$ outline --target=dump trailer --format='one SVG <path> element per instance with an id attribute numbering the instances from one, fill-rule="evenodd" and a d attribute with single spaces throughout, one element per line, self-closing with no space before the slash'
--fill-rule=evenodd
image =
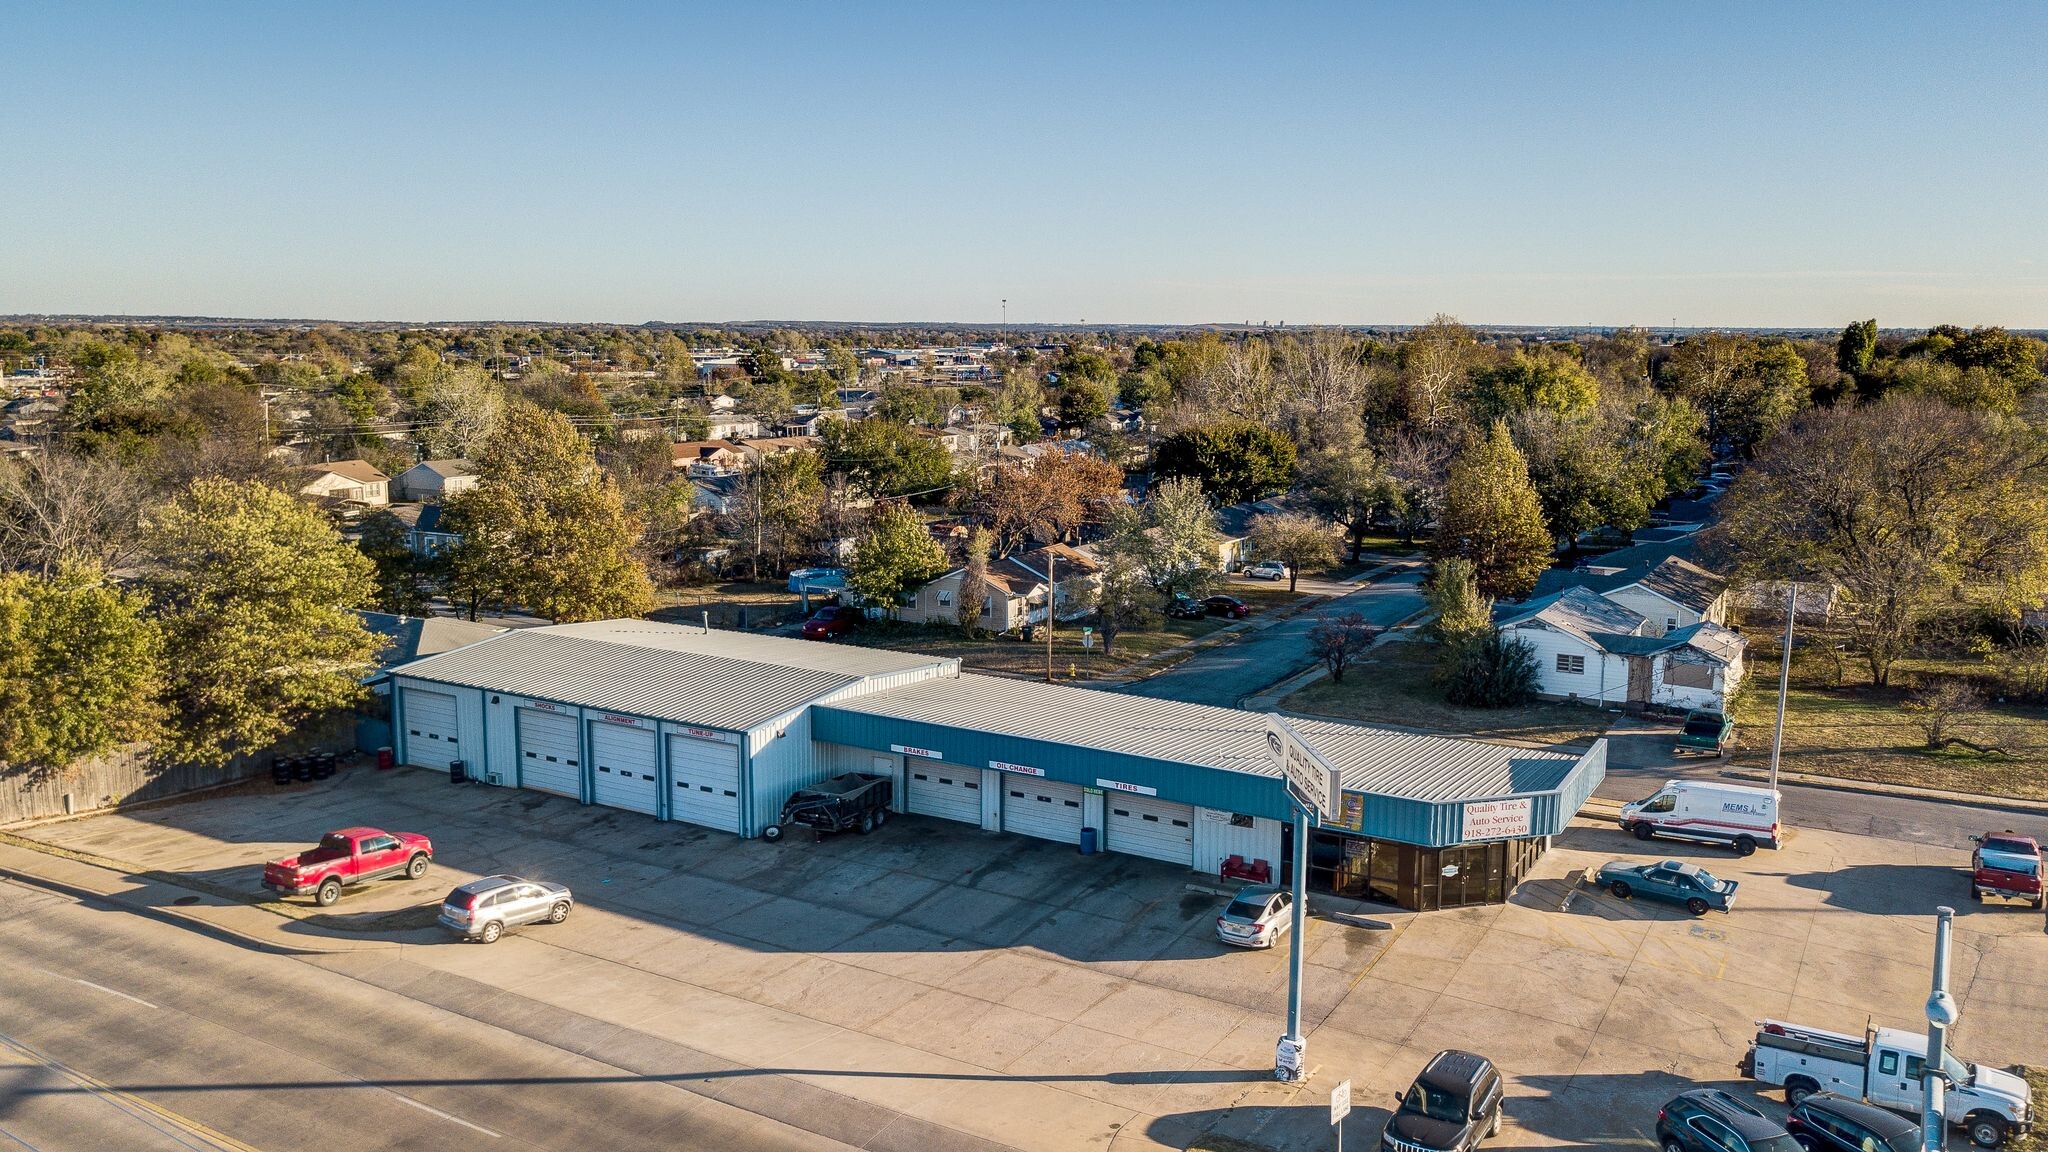
<path id="1" fill-rule="evenodd" d="M 886 822 L 893 795 L 893 779 L 885 775 L 847 773 L 795 792 L 785 803 L 777 821 L 763 830 L 763 838 L 772 841 L 780 839 L 786 827 L 794 825 L 811 828 L 820 834 L 850 830 L 865 834 Z"/>

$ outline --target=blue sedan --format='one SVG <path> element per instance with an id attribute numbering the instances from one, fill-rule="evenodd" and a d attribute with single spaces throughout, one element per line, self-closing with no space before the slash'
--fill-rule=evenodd
<path id="1" fill-rule="evenodd" d="M 1738 885 L 1736 881 L 1720 879 L 1693 864 L 1675 861 L 1647 864 L 1633 864 L 1623 861 L 1611 861 L 1596 872 L 1595 881 L 1618 898 L 1627 899 L 1639 895 L 1683 905 L 1693 915 L 1700 916 L 1711 910 L 1730 911 Z"/>

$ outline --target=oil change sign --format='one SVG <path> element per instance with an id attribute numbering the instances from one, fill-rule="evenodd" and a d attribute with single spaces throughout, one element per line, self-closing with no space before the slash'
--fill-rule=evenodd
<path id="1" fill-rule="evenodd" d="M 1470 802 L 1464 805 L 1463 820 L 1463 840 L 1469 841 L 1531 836 L 1533 798 L 1523 798 Z"/>

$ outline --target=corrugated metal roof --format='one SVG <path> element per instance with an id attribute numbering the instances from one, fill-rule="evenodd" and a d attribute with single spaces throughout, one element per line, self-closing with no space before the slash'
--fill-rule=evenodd
<path id="1" fill-rule="evenodd" d="M 949 672 L 958 664 L 940 658 L 628 620 L 535 628 L 510 633 L 393 669 L 398 675 L 733 731 L 745 731 L 869 676 L 926 668 Z"/>
<path id="2" fill-rule="evenodd" d="M 1278 775 L 1268 758 L 1264 713 L 1053 684 L 962 673 L 833 704 L 830 708 L 1261 776 Z M 1426 800 L 1488 797 L 1557 787 L 1578 761 L 1573 755 L 1336 722 L 1292 719 L 1291 723 L 1343 773 L 1345 789 Z"/>

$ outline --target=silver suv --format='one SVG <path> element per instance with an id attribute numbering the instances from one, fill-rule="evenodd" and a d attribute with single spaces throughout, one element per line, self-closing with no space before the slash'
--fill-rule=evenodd
<path id="1" fill-rule="evenodd" d="M 485 943 L 494 943 L 507 927 L 540 921 L 557 924 L 568 918 L 574 898 L 566 886 L 505 875 L 483 877 L 455 888 L 443 902 L 438 923 L 468 939 L 478 939 Z"/>

